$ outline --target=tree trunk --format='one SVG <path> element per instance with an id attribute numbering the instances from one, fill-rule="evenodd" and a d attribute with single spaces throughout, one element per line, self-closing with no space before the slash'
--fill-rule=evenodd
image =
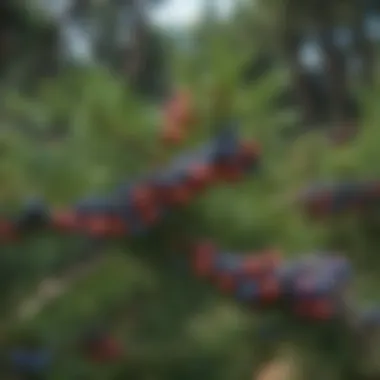
<path id="1" fill-rule="evenodd" d="M 299 37 L 300 32 L 297 27 L 297 16 L 298 2 L 295 0 L 286 0 L 284 3 L 283 16 L 284 14 L 283 23 L 283 32 L 285 56 L 290 68 L 292 87 L 294 90 L 296 98 L 301 106 L 303 117 L 303 122 L 308 125 L 312 123 L 313 115 L 313 107 L 311 99 L 299 59 L 300 38 Z"/>
<path id="2" fill-rule="evenodd" d="M 365 32 L 364 24 L 365 20 L 365 4 L 363 0 L 354 0 L 354 7 L 353 12 L 354 16 L 353 25 L 354 23 L 355 43 L 355 51 L 358 55 L 361 61 L 361 79 L 363 84 L 367 86 L 371 86 L 374 80 L 374 47 L 370 40 L 366 37 Z"/>
<path id="3" fill-rule="evenodd" d="M 348 98 L 346 60 L 343 53 L 339 49 L 334 42 L 334 11 L 332 1 L 324 0 L 315 3 L 314 12 L 316 19 L 317 26 L 320 32 L 322 49 L 325 55 L 326 61 L 326 70 L 328 86 L 328 99 L 330 107 L 330 118 L 334 125 L 340 126 L 345 120 L 345 103 Z"/>

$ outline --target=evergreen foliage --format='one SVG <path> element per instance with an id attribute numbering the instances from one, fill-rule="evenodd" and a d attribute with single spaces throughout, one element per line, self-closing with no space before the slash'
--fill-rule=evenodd
<path id="1" fill-rule="evenodd" d="M 33 235 L 15 244 L 1 246 L 0 262 L 2 338 L 4 355 L 20 336 L 36 335 L 51 349 L 55 359 L 48 380 L 85 379 L 103 380 L 142 379 L 205 379 L 214 380 L 249 379 L 263 364 L 277 355 L 295 359 L 299 379 L 349 379 L 364 379 L 363 374 L 378 374 L 378 340 L 365 356 L 357 343 L 355 334 L 343 324 L 305 324 L 278 315 L 253 313 L 193 276 L 185 247 L 190 237 L 206 237 L 216 241 L 219 246 L 232 251 L 254 251 L 272 247 L 278 247 L 288 259 L 317 250 L 340 250 L 352 261 L 356 271 L 353 307 L 377 303 L 378 270 L 377 245 L 380 226 L 377 205 L 361 214 L 332 217 L 322 221 L 308 220 L 296 203 L 299 190 L 314 182 L 332 180 L 378 178 L 376 124 L 380 117 L 376 103 L 378 88 L 364 95 L 362 128 L 355 140 L 339 147 L 333 146 L 322 132 L 308 133 L 293 141 L 284 138 L 283 129 L 296 122 L 298 114 L 296 109 L 279 110 L 277 96 L 289 83 L 288 74 L 281 64 L 246 84 L 241 83 L 242 72 L 259 48 L 242 38 L 238 23 L 230 21 L 199 32 L 198 46 L 189 57 L 184 53 L 170 55 L 174 76 L 173 80 L 190 91 L 195 104 L 196 120 L 188 140 L 182 146 L 168 147 L 162 143 L 162 109 L 128 90 L 121 79 L 101 68 L 74 68 L 42 84 L 32 98 L 16 90 L 8 90 L 2 106 L 0 144 L 0 201 L 5 213 L 15 213 L 26 200 L 41 195 L 57 208 L 88 195 L 105 193 L 124 180 L 133 180 L 156 168 L 163 167 L 181 151 L 192 148 L 215 135 L 226 121 L 234 122 L 243 135 L 259 142 L 263 154 L 259 168 L 242 182 L 215 187 L 184 209 L 172 213 L 158 226 L 144 236 L 133 240 L 123 239 L 103 245 L 78 236 Z M 124 348 L 122 358 L 106 365 L 96 365 L 85 358 L 79 344 L 82 338 L 94 329 L 105 331 L 116 337 Z M 65 288 L 60 296 L 49 296 L 38 312 L 18 310 L 20 303 L 36 291 L 42 281 L 52 277 L 61 278 Z"/>

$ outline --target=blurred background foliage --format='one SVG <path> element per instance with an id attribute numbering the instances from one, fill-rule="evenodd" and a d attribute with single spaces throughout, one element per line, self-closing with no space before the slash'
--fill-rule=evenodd
<path id="1" fill-rule="evenodd" d="M 0 10 L 0 87 L 1 95 L 0 168 L 0 200 L 5 213 L 16 211 L 25 200 L 36 196 L 44 197 L 57 207 L 88 195 L 105 193 L 116 185 L 135 178 L 170 161 L 179 150 L 188 149 L 213 136 L 224 119 L 236 120 L 243 135 L 258 139 L 264 155 L 258 172 L 240 184 L 213 189 L 185 210 L 172 215 L 159 228 L 134 242 L 119 241 L 105 247 L 77 237 L 36 236 L 0 250 L 2 342 L 5 347 L 11 335 L 29 329 L 43 335 L 56 353 L 57 360 L 47 379 L 210 379 L 250 379 L 262 363 L 279 354 L 296 358 L 298 375 L 290 379 L 348 379 L 348 370 L 364 369 L 362 373 L 378 373 L 376 356 L 365 363 L 343 348 L 349 338 L 344 330 L 295 325 L 272 316 L 255 316 L 193 279 L 187 268 L 186 257 L 173 250 L 171 237 L 191 233 L 213 238 L 228 250 L 253 250 L 279 246 L 288 257 L 317 249 L 341 249 L 354 261 L 358 274 L 357 288 L 361 302 L 377 302 L 379 213 L 375 210 L 359 219 L 346 217 L 321 224 L 306 222 L 292 202 L 300 187 L 311 181 L 377 177 L 379 92 L 377 77 L 378 2 L 321 0 L 237 1 L 227 18 L 217 17 L 218 2 L 207 0 L 202 17 L 190 28 L 159 28 L 149 16 L 166 1 L 66 1 L 59 10 L 45 2 L 3 1 Z M 184 87 L 190 92 L 195 105 L 197 122 L 185 146 L 171 148 L 161 143 L 162 105 L 174 90 Z M 101 366 L 87 364 L 75 347 L 79 335 L 99 324 L 123 341 L 126 357 L 115 365 Z M 29 312 L 19 307 L 38 293 L 47 280 L 59 276 L 64 284 L 62 292 Z M 356 135 L 341 146 L 331 142 L 332 133 L 347 134 L 354 128 Z"/>

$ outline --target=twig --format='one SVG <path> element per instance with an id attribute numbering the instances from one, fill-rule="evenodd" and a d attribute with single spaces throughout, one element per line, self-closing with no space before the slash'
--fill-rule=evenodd
<path id="1" fill-rule="evenodd" d="M 103 245 L 98 242 L 94 249 L 94 243 L 92 240 L 90 244 L 86 244 L 86 251 L 95 249 L 94 254 L 87 258 L 84 262 L 80 263 L 76 262 L 64 271 L 61 275 L 53 276 L 42 281 L 35 291 L 29 296 L 19 303 L 19 305 L 14 312 L 12 316 L 12 322 L 17 321 L 19 322 L 29 320 L 36 317 L 46 305 L 64 294 L 78 281 L 91 274 L 104 262 Z"/>

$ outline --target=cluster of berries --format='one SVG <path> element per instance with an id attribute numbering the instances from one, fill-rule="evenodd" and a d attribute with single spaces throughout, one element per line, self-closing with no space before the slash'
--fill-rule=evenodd
<path id="1" fill-rule="evenodd" d="M 42 227 L 46 227 L 60 231 L 82 233 L 95 237 L 104 237 L 133 236 L 141 233 L 160 222 L 167 212 L 176 207 L 189 204 L 196 196 L 208 188 L 222 181 L 237 181 L 242 179 L 255 168 L 259 157 L 259 152 L 256 145 L 241 140 L 233 128 L 227 128 L 217 136 L 209 143 L 192 152 L 176 157 L 171 164 L 166 167 L 129 184 L 122 186 L 106 197 L 94 197 L 77 202 L 74 206 L 67 210 L 51 211 L 49 207 L 41 203 L 34 203 L 30 205 L 16 218 L 4 218 L 0 222 L 0 240 L 5 241 L 10 241 L 31 230 Z"/>
<path id="2" fill-rule="evenodd" d="M 178 91 L 166 104 L 164 108 L 164 115 L 162 136 L 163 140 L 166 144 L 178 144 L 183 142 L 186 138 L 189 132 L 189 128 L 195 121 L 195 111 L 190 93 L 183 91 Z"/>
<path id="3" fill-rule="evenodd" d="M 350 263 L 343 257 L 331 254 L 317 254 L 309 255 L 293 261 L 282 261 L 278 251 L 268 251 L 242 255 L 242 254 L 220 252 L 212 243 L 201 243 L 193 250 L 193 268 L 197 275 L 209 279 L 221 291 L 230 295 L 251 308 L 262 310 L 270 308 L 283 310 L 289 312 L 298 317 L 313 320 L 329 320 L 340 316 L 344 311 L 345 301 L 352 275 L 352 269 Z"/>
<path id="4" fill-rule="evenodd" d="M 301 192 L 299 199 L 301 204 L 308 214 L 313 217 L 322 217 L 340 214 L 349 211 L 360 211 L 373 206 L 380 198 L 380 181 L 371 180 L 366 181 L 349 181 L 341 183 L 325 183 L 313 185 Z"/>
<path id="5" fill-rule="evenodd" d="M 11 349 L 9 355 L 9 363 L 12 373 L 16 373 L 22 376 L 36 376 L 46 374 L 54 359 L 53 351 L 41 344 L 37 344 L 30 345 L 27 341 Z M 101 364 L 114 362 L 124 356 L 124 348 L 120 342 L 106 331 L 97 331 L 87 335 L 80 340 L 79 345 L 80 352 L 88 360 L 93 363 L 97 363 Z"/>
<path id="6" fill-rule="evenodd" d="M 19 348 L 12 351 L 11 356 L 11 360 L 12 368 L 15 369 L 18 374 L 23 375 L 36 375 L 45 372 L 47 367 L 51 364 L 52 355 L 50 351 L 43 348 L 34 350 L 22 348 Z"/>
<path id="7" fill-rule="evenodd" d="M 88 360 L 94 363 L 107 363 L 116 361 L 123 357 L 125 352 L 122 344 L 113 336 L 109 332 L 102 330 L 94 331 L 84 337 L 84 339 L 80 341 L 81 350 L 84 354 Z"/>
<path id="8" fill-rule="evenodd" d="M 36 337 L 27 336 L 12 347 L 9 352 L 8 364 L 12 373 L 16 373 L 23 378 L 29 376 L 38 379 L 40 375 L 44 374 L 51 364 L 52 364 L 53 356 L 52 350 L 48 348 Z"/>

